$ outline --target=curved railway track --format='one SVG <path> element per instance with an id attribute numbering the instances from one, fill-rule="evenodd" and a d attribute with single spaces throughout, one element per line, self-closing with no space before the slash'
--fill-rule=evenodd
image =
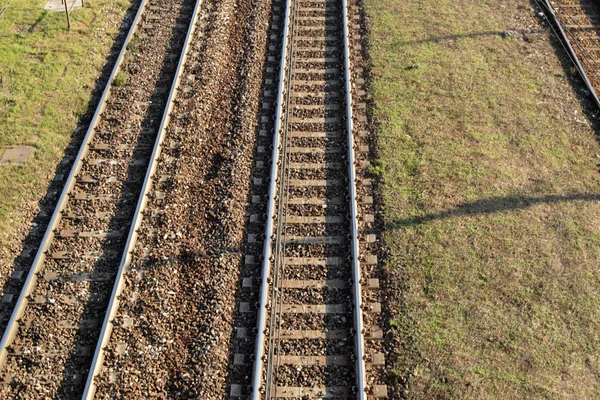
<path id="1" fill-rule="evenodd" d="M 373 222 L 373 215 L 368 212 L 371 198 L 359 196 L 357 186 L 370 183 L 356 178 L 356 169 L 364 167 L 364 160 L 356 161 L 355 150 L 366 151 L 354 145 L 355 135 L 353 109 L 365 107 L 353 101 L 355 84 L 351 67 L 352 40 L 349 34 L 349 8 L 345 0 L 291 0 L 274 2 L 268 75 L 265 81 L 263 127 L 258 152 L 257 170 L 269 171 L 267 179 L 255 178 L 254 206 L 247 238 L 246 275 L 242 284 L 239 321 L 245 327 L 238 327 L 233 362 L 231 397 L 274 398 L 348 398 L 387 397 L 387 388 L 377 379 L 375 371 L 384 365 L 384 357 L 376 343 L 381 337 L 381 329 L 375 324 L 381 307 L 376 300 L 379 282 L 363 272 L 377 262 L 369 250 L 369 244 L 375 241 L 374 235 L 364 235 L 358 224 Z M 253 341 L 255 350 L 253 355 L 247 354 L 248 347 Z M 254 322 L 256 330 L 249 329 Z"/>
<path id="2" fill-rule="evenodd" d="M 600 99 L 598 95 L 600 88 L 600 6 L 595 0 L 536 0 L 543 3 L 543 7 L 548 11 L 558 29 L 556 32 L 563 42 L 568 52 L 596 102 L 600 107 Z"/>
<path id="3" fill-rule="evenodd" d="M 41 244 L 16 300 L 0 345 L 0 366 L 3 378 L 2 395 L 6 398 L 73 398 L 83 395 L 85 399 L 93 396 L 93 379 L 102 361 L 102 349 L 110 330 L 110 319 L 114 314 L 125 268 L 136 236 L 149 188 L 152 184 L 165 126 L 168 122 L 174 95 L 195 23 L 199 2 L 163 0 L 142 0 L 108 82 L 114 82 L 118 74 L 125 74 L 127 84 L 107 84 L 76 158 Z"/>

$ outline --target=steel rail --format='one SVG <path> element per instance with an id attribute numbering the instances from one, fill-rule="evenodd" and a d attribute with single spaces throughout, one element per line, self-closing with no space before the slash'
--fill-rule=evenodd
<path id="1" fill-rule="evenodd" d="M 567 35 L 572 37 L 574 46 L 581 52 L 582 57 L 590 67 L 595 68 L 588 72 L 590 72 L 598 78 L 600 78 L 596 69 L 594 69 L 598 67 L 598 61 L 591 56 L 584 45 L 581 45 L 577 36 L 566 24 L 565 26 Z M 564 4 L 556 3 L 557 8 L 553 7 L 556 11 L 562 13 L 561 19 L 564 19 L 566 23 L 569 21 L 579 29 L 583 29 L 583 26 L 577 21 L 576 16 L 570 15 L 568 13 L 564 8 Z"/>
<path id="2" fill-rule="evenodd" d="M 600 107 L 600 99 L 579 59 L 570 41 L 566 32 L 563 28 L 555 12 L 554 8 L 551 4 L 549 0 L 541 0 L 544 2 L 543 4 L 552 17 L 553 21 L 558 28 L 563 40 L 560 41 L 563 42 L 563 46 L 567 46 L 566 50 L 570 55 L 571 60 L 575 63 L 577 69 L 580 75 L 583 79 L 585 83 L 593 97 L 598 107 Z M 553 29 L 555 33 L 559 34 Z"/>
<path id="3" fill-rule="evenodd" d="M 362 302 L 361 276 L 359 255 L 357 201 L 354 144 L 353 135 L 352 91 L 350 67 L 350 52 L 348 18 L 348 7 L 347 0 L 342 0 L 345 75 L 347 139 L 348 155 L 349 191 L 349 199 L 351 215 L 351 244 L 352 256 L 353 292 L 355 335 L 356 369 L 357 399 L 366 400 L 367 397 L 365 384 L 366 378 L 365 371 Z"/>
<path id="4" fill-rule="evenodd" d="M 347 0 L 342 0 L 343 15 L 344 62 L 347 132 L 349 186 L 351 218 L 351 242 L 352 258 L 353 294 L 356 360 L 356 369 L 357 399 L 366 400 L 364 348 L 361 287 L 360 280 L 361 275 L 360 271 L 356 193 L 356 182 L 353 133 L 351 84 Z M 271 177 L 267 210 L 267 225 L 265 231 L 265 237 L 261 281 L 261 295 L 259 307 L 259 317 L 252 386 L 252 399 L 257 400 L 261 399 L 261 389 L 263 373 L 263 363 L 268 293 L 268 282 L 270 278 L 271 269 L 273 225 L 277 180 L 279 169 L 280 133 L 283 108 L 282 102 L 285 85 L 284 79 L 287 64 L 287 60 L 290 12 L 290 0 L 286 0 L 286 5 L 282 51 L 279 79 L 272 158 Z"/>
<path id="5" fill-rule="evenodd" d="M 289 67 L 287 73 L 285 109 L 284 124 L 285 130 L 281 153 L 283 159 L 282 163 L 286 163 L 280 172 L 280 191 L 277 208 L 277 234 L 275 240 L 275 248 L 272 284 L 272 302 L 271 309 L 276 310 L 271 313 L 271 325 L 269 329 L 269 352 L 267 356 L 267 372 L 265 394 L 265 398 L 270 399 L 273 379 L 276 384 L 279 371 L 279 355 L 281 336 L 277 336 L 276 346 L 274 342 L 274 335 L 276 330 L 280 333 L 282 322 L 281 314 L 283 309 L 284 287 L 281 283 L 285 277 L 285 268 L 284 255 L 286 250 L 287 226 L 290 170 L 287 166 L 291 159 L 291 153 L 287 152 L 292 137 L 293 125 L 290 121 L 290 110 L 293 110 L 297 99 L 292 95 L 296 78 L 295 68 L 297 64 L 297 49 L 292 45 L 298 30 L 298 2 L 294 1 L 290 12 L 291 38 L 290 42 Z M 277 397 L 277 387 L 275 383 L 273 397 Z M 273 370 L 274 359 L 276 359 L 275 375 L 273 378 Z"/>
<path id="6" fill-rule="evenodd" d="M 22 317 L 28 302 L 28 298 L 31 294 L 37 281 L 37 276 L 44 262 L 46 253 L 54 237 L 54 232 L 61 219 L 61 215 L 67 204 L 69 195 L 72 191 L 76 182 L 76 177 L 81 169 L 83 160 L 88 155 L 90 143 L 94 137 L 99 118 L 104 109 L 111 90 L 111 83 L 119 71 L 124 58 L 127 46 L 132 36 L 138 28 L 143 11 L 146 5 L 146 0 L 141 1 L 119 54 L 114 67 L 108 79 L 97 107 L 84 137 L 79 151 L 69 174 L 50 221 L 41 242 L 18 299 L 0 342 L 0 369 L 5 364 L 9 347 L 13 341 L 18 329 L 17 321 Z"/>
<path id="7" fill-rule="evenodd" d="M 267 207 L 267 211 L 261 280 L 259 311 L 257 326 L 257 334 L 255 346 L 255 356 L 252 381 L 252 399 L 259 400 L 262 381 L 263 362 L 267 307 L 269 292 L 269 285 L 272 251 L 272 242 L 274 214 L 277 191 L 277 179 L 279 167 L 280 134 L 283 111 L 283 98 L 285 83 L 286 62 L 288 49 L 288 41 L 291 0 L 285 0 L 285 13 L 280 66 L 274 131 L 273 136 L 273 147 L 272 151 L 269 190 L 269 197 Z"/>
<path id="8" fill-rule="evenodd" d="M 176 93 L 179 86 L 190 47 L 191 41 L 195 31 L 200 8 L 204 0 L 197 0 L 188 29 L 175 75 L 169 94 L 166 107 L 163 114 L 157 136 L 143 184 L 142 192 L 138 200 L 133 222 L 130 227 L 126 244 L 119 267 L 97 345 L 82 397 L 83 400 L 91 400 L 94 396 L 96 387 L 94 381 L 99 374 L 104 360 L 104 350 L 109 341 L 112 330 L 112 322 L 119 307 L 119 297 L 124 287 L 124 273 L 129 267 L 143 217 L 143 213 L 148 201 L 148 196 L 152 186 L 152 180 L 157 168 L 167 127 L 170 121 Z"/>

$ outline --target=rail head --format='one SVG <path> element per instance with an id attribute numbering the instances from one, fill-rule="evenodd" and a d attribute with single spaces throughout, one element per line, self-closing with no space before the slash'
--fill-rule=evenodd
<path id="1" fill-rule="evenodd" d="M 551 17 L 553 22 L 558 28 L 558 32 L 554 31 L 560 39 L 562 36 L 562 43 L 576 67 L 580 75 L 583 79 L 597 106 L 600 107 L 600 99 L 586 72 L 569 39 L 567 32 L 563 27 L 556 13 L 554 8 L 550 2 L 550 0 L 536 0 L 537 3 L 542 2 L 541 6 L 547 10 Z"/>
<path id="2" fill-rule="evenodd" d="M 347 0 L 342 0 L 344 55 L 345 90 L 346 104 L 346 118 L 349 185 L 349 200 L 350 212 L 352 264 L 353 285 L 354 321 L 355 329 L 356 373 L 357 399 L 366 400 L 366 380 L 363 333 L 364 329 L 362 310 L 361 268 L 359 258 L 358 223 L 355 160 L 353 130 L 352 94 L 350 52 L 348 17 L 348 5 Z"/>
<path id="3" fill-rule="evenodd" d="M 96 391 L 95 379 L 100 373 L 104 358 L 104 350 L 108 343 L 112 330 L 112 322 L 118 309 L 119 302 L 118 298 L 122 291 L 124 283 L 124 273 L 130 264 L 132 254 L 137 238 L 137 232 L 142 222 L 144 209 L 147 203 L 149 193 L 152 187 L 152 179 L 156 171 L 166 130 L 169 123 L 176 93 L 181 80 L 192 38 L 195 32 L 200 8 L 204 0 L 197 0 L 192 15 L 184 43 L 161 121 L 143 184 L 142 190 L 137 204 L 132 223 L 130 227 L 125 248 L 122 256 L 105 316 L 84 390 L 82 400 L 92 400 Z"/>
<path id="4" fill-rule="evenodd" d="M 285 74 L 287 66 L 291 0 L 285 0 L 285 10 L 284 25 L 276 109 L 270 177 L 269 195 L 268 199 L 261 279 L 259 310 L 252 381 L 252 400 L 261 400 L 261 395 L 265 347 L 264 349 L 268 298 L 268 284 L 271 268 L 273 225 L 273 221 L 275 208 L 277 177 L 279 170 L 279 159 L 281 128 L 281 122 L 283 115 L 283 96 L 285 88 Z M 352 102 L 349 43 L 348 14 L 348 5 L 346 0 L 342 0 L 343 18 L 344 69 L 346 105 L 349 185 L 351 220 L 351 236 L 353 291 L 355 337 L 356 361 L 357 399 L 366 400 L 364 349 L 361 290 L 360 283 L 360 266 L 359 259 L 357 204 L 356 183 L 352 113 Z"/>
<path id="5" fill-rule="evenodd" d="M 270 180 L 266 219 L 265 236 L 263 251 L 263 261 L 262 266 L 256 342 L 252 381 L 252 399 L 257 400 L 261 399 L 261 390 L 263 374 L 263 360 L 267 312 L 268 296 L 268 283 L 270 275 L 274 216 L 277 188 L 277 177 L 279 169 L 279 157 L 282 117 L 283 117 L 283 101 L 285 86 L 285 77 L 288 54 L 288 44 L 291 0 L 285 0 L 285 8 L 284 25 L 281 50 L 281 57 L 276 105 L 275 123 L 273 137 L 273 148 L 271 158 Z"/>
<path id="6" fill-rule="evenodd" d="M 111 91 L 111 85 L 120 68 L 123 61 L 127 45 L 138 27 L 147 0 L 141 0 L 135 16 L 131 23 L 129 30 L 96 108 L 66 181 L 45 233 L 43 237 L 20 294 L 0 342 L 0 369 L 4 366 L 6 360 L 8 348 L 14 339 L 18 326 L 17 322 L 23 314 L 27 305 L 27 298 L 32 292 L 37 280 L 37 276 L 45 259 L 45 253 L 54 237 L 54 232 L 61 219 L 61 213 L 67 204 L 69 195 L 75 184 L 76 177 L 82 166 L 83 160 L 86 156 L 105 103 Z"/>

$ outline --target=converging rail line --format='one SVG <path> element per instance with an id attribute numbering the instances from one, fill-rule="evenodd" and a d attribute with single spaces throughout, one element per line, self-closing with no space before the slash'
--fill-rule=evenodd
<path id="1" fill-rule="evenodd" d="M 122 284 L 122 274 L 128 263 L 149 191 L 153 181 L 165 128 L 169 120 L 173 99 L 194 29 L 201 0 L 194 1 L 142 0 L 72 168 L 41 244 L 19 294 L 0 344 L 0 363 L 3 385 L 1 389 L 4 395 L 24 398 L 35 394 L 45 397 L 92 398 L 94 393 L 94 379 L 102 363 L 103 349 L 111 330 L 111 319 L 115 312 Z M 125 84 L 114 80 L 129 62 Z"/>
<path id="2" fill-rule="evenodd" d="M 231 384 L 231 396 L 257 399 L 286 398 L 348 398 L 387 397 L 387 388 L 368 379 L 369 370 L 384 365 L 384 354 L 365 350 L 365 340 L 380 340 L 381 328 L 364 324 L 365 315 L 381 312 L 379 303 L 363 302 L 363 291 L 378 289 L 378 279 L 366 279 L 361 276 L 361 259 L 368 264 L 376 262 L 374 256 L 361 253 L 360 241 L 373 242 L 373 235 L 359 236 L 359 218 L 372 221 L 373 215 L 359 215 L 353 121 L 353 104 L 348 7 L 345 0 L 275 0 L 270 50 L 280 49 L 279 57 L 269 56 L 273 77 L 266 80 L 265 98 L 274 100 L 263 104 L 263 109 L 274 111 L 274 118 L 263 117 L 264 127 L 261 136 L 266 139 L 272 133 L 270 161 L 256 161 L 261 168 L 270 167 L 264 214 L 251 215 L 250 222 L 258 224 L 264 222 L 264 234 L 248 233 L 248 248 L 254 251 L 262 250 L 260 276 L 245 278 L 242 285 L 257 294 L 257 316 L 254 356 L 235 354 L 234 365 L 241 365 L 253 360 L 252 376 L 250 384 Z M 246 314 L 253 312 L 254 303 L 242 301 L 239 312 Z M 248 328 L 238 328 L 238 338 L 248 338 Z M 249 255 L 246 263 L 255 263 L 260 258 Z M 255 184 L 264 187 L 262 179 L 255 179 Z M 264 147 L 259 146 L 258 152 L 265 156 Z"/>

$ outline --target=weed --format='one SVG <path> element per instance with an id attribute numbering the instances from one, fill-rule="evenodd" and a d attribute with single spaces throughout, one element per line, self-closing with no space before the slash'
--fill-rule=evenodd
<path id="1" fill-rule="evenodd" d="M 384 171 L 384 167 L 381 162 L 377 162 L 375 163 L 369 167 L 369 172 L 372 176 L 376 177 L 380 177 L 383 175 Z"/>
<path id="2" fill-rule="evenodd" d="M 139 40 L 137 36 L 134 36 L 128 43 L 126 48 L 129 54 L 132 55 L 136 55 L 139 51 L 140 47 Z"/>
<path id="3" fill-rule="evenodd" d="M 128 81 L 128 76 L 126 73 L 120 72 L 118 73 L 117 73 L 112 82 L 113 86 L 118 87 L 122 87 L 127 85 Z"/>

